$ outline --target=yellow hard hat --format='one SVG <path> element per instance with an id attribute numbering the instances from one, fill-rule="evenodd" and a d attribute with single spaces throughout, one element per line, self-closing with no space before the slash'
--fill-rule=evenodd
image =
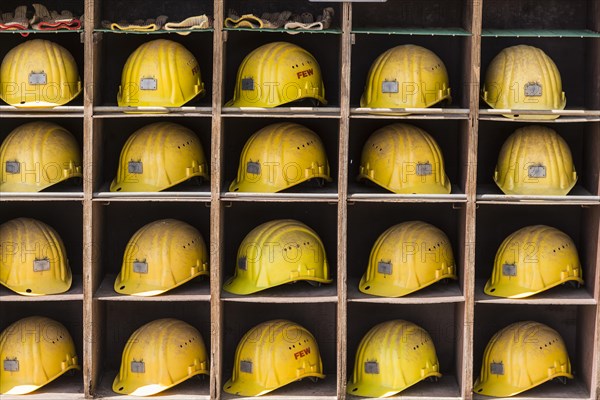
<path id="1" fill-rule="evenodd" d="M 158 192 L 174 186 L 196 176 L 208 179 L 209 175 L 208 167 L 201 142 L 194 132 L 189 129 L 177 124 L 169 122 L 158 122 L 146 126 L 136 131 L 128 138 L 121 152 L 117 174 L 110 187 L 110 191 L 140 192 Z"/>
<path id="2" fill-rule="evenodd" d="M 148 396 L 156 394 L 175 386 L 196 375 L 203 374 L 209 374 L 209 359 L 202 336 L 197 329 L 185 322 L 170 318 L 156 320 L 146 324 L 136 330 L 130 337 L 124 349 L 119 373 L 113 381 L 112 389 L 115 393 L 136 396 Z"/>
<path id="3" fill-rule="evenodd" d="M 260 396 L 291 383 L 307 377 L 325 378 L 318 346 L 312 334 L 302 326 L 287 320 L 279 319 L 261 323 L 250 330 L 243 336 L 236 349 L 232 378 L 225 383 L 223 390 L 227 393 L 244 396 Z"/>
<path id="4" fill-rule="evenodd" d="M 569 281 L 573 281 L 583 284 L 582 271 L 576 247 L 571 238 L 566 234 L 558 229 L 543 225 L 533 225 L 518 230 L 507 237 L 500 246 L 496 254 L 492 275 L 486 284 L 484 290 L 486 294 L 494 296 L 512 298 L 524 298 L 541 292 Z"/>
<path id="5" fill-rule="evenodd" d="M 318 234 L 308 226 L 298 221 L 289 219 L 282 219 L 264 223 L 255 228 L 245 237 L 240 246 L 237 255 L 237 265 L 234 276 L 225 282 L 223 289 L 231 293 L 240 294 L 250 294 L 276 286 L 301 280 L 325 283 L 332 283 L 329 271 L 324 246 Z"/>
<path id="6" fill-rule="evenodd" d="M 353 373 L 347 384 L 347 393 L 355 396 L 372 397 L 379 398 L 392 396 L 427 378 L 434 377 L 438 378 L 442 376 L 434 344 L 428 332 L 414 323 L 402 320 L 391 320 L 377 325 L 370 329 L 360 342 L 356 355 Z"/>
<path id="7" fill-rule="evenodd" d="M 271 193 L 278 192 L 312 179 L 319 178 L 332 182 L 329 165 L 323 143 L 316 133 L 302 125 L 287 122 L 271 124 L 254 133 L 247 141 L 242 151 L 236 180 L 231 183 L 229 190 L 231 191 Z"/>
<path id="8" fill-rule="evenodd" d="M 163 219 L 145 225 L 132 236 L 127 245 L 123 258 L 121 270 L 114 283 L 114 290 L 122 294 L 142 296 L 153 296 L 166 292 L 179 286 L 198 276 L 209 274 L 209 257 L 203 237 L 197 229 L 187 223 L 173 219 Z"/>
<path id="9" fill-rule="evenodd" d="M 396 123 L 380 128 L 370 136 L 363 147 L 358 179 L 367 179 L 388 190 L 398 194 L 448 194 L 451 190 L 451 184 L 445 172 L 443 156 L 441 150 L 433 137 L 424 130 L 412 125 L 400 123 Z"/>
<path id="10" fill-rule="evenodd" d="M 319 64 L 315 58 L 309 52 L 297 45 L 285 42 L 273 42 L 257 48 L 244 58 L 238 70 L 233 99 L 227 103 L 225 107 L 273 107 L 303 99 L 310 98 L 318 100 L 323 105 L 327 104 L 325 97 L 325 90 Z"/>
<path id="11" fill-rule="evenodd" d="M 199 65 L 194 55 L 181 44 L 170 40 L 158 39 L 142 44 L 128 58 L 123 69 L 121 83 L 117 97 L 118 105 L 135 107 L 142 106 L 169 107 L 180 107 L 197 96 L 205 93 Z"/>
<path id="12" fill-rule="evenodd" d="M 53 185 L 71 178 L 82 177 L 82 158 L 78 142 L 70 132 L 55 123 L 47 122 L 31 122 L 14 129 L 5 139 L 0 147 L 0 162 L 2 178 L 0 185 L 0 192 L 39 192 Z"/>
<path id="13" fill-rule="evenodd" d="M 4 58 L 0 67 L 0 98 L 10 105 L 25 108 L 43 108 L 54 107 L 66 104 L 78 96 L 82 89 L 82 85 L 76 61 L 67 49 L 51 41 L 36 39 L 22 43 L 10 50 Z"/>
<path id="14" fill-rule="evenodd" d="M 72 281 L 72 276 L 63 242 L 59 235 L 52 227 L 38 220 L 27 218 L 15 218 L 0 225 L 0 232 L 2 257 L 0 261 L 0 284 L 19 294 L 29 296 L 49 295 L 63 293 L 70 289 Z"/>
<path id="15" fill-rule="evenodd" d="M 483 395 L 498 397 L 504 397 L 513 396 L 540 385 L 546 382 L 559 377 L 572 378 L 571 367 L 565 344 L 559 334 L 553 329 L 541 323 L 530 321 L 524 321 L 511 324 L 495 334 L 487 345 L 483 357 L 483 362 L 480 374 L 475 383 L 474 392 Z"/>
<path id="16" fill-rule="evenodd" d="M 368 267 L 359 284 L 360 291 L 367 294 L 386 297 L 400 297 L 415 292 L 443 279 L 457 279 L 455 262 L 450 241 L 444 232 L 432 225 L 421 221 L 408 221 L 393 226 L 380 235 L 371 250 Z"/>
<path id="17" fill-rule="evenodd" d="M 498 109 L 529 110 L 561 110 L 565 108 L 566 102 L 565 94 L 562 89 L 562 85 L 560 73 L 555 63 L 545 52 L 536 47 L 524 45 L 518 45 L 503 49 L 491 62 L 487 69 L 482 89 L 482 98 L 490 107 Z M 506 114 L 505 117 L 519 119 L 556 119 L 560 115 L 518 115 Z"/>
<path id="18" fill-rule="evenodd" d="M 369 71 L 365 88 L 360 101 L 360 107 L 379 108 L 424 108 L 429 107 L 445 99 L 450 99 L 449 77 L 443 61 L 433 52 L 423 47 L 415 45 L 401 45 L 387 50 L 375 60 Z"/>
<path id="19" fill-rule="evenodd" d="M 533 125 L 517 129 L 504 143 L 500 151 L 494 174 L 494 180 L 500 189 L 507 195 L 566 195 L 575 185 L 577 177 L 570 149 L 566 141 L 551 128 L 538 125 Z"/>
<path id="20" fill-rule="evenodd" d="M 0 334 L 0 357 L 2 364 L 0 371 L 0 395 L 20 395 L 30 393 L 55 380 L 68 371 L 74 369 L 80 369 L 73 339 L 64 325 L 54 320 L 45 317 L 34 316 L 21 319 L 8 327 Z"/>

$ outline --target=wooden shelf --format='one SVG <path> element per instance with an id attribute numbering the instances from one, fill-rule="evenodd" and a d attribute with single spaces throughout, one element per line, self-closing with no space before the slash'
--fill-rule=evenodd
<path id="1" fill-rule="evenodd" d="M 77 106 L 71 105 L 59 106 L 52 108 L 19 108 L 8 105 L 0 105 L 0 115 L 6 113 L 5 115 L 16 116 L 24 116 L 29 115 L 33 117 L 40 118 L 47 116 L 55 116 L 61 113 L 60 117 L 84 117 L 84 106 Z"/>
<path id="2" fill-rule="evenodd" d="M 205 183 L 199 186 L 176 186 L 175 190 L 171 189 L 159 192 L 109 192 L 109 183 L 105 183 L 98 192 L 93 192 L 93 200 L 102 201 L 194 201 L 209 202 L 211 198 L 210 187 Z"/>
<path id="3" fill-rule="evenodd" d="M 325 107 L 279 107 L 273 108 L 251 107 L 222 107 L 222 116 L 226 118 L 231 117 L 254 117 L 291 118 L 340 118 L 340 108 L 324 106 Z"/>
<path id="4" fill-rule="evenodd" d="M 600 121 L 600 110 L 594 110 L 577 109 L 554 110 L 549 111 L 541 110 L 523 110 L 501 109 L 493 109 L 483 108 L 479 110 L 479 120 L 506 122 L 525 122 L 548 123 L 566 123 L 589 122 L 596 122 Z M 552 120 L 526 119 L 516 119 L 504 117 L 503 115 L 557 115 L 560 117 Z"/>
<path id="5" fill-rule="evenodd" d="M 84 193 L 80 191 L 82 189 L 73 189 L 73 191 L 62 191 L 40 192 L 0 192 L 0 202 L 3 201 L 80 201 L 84 199 Z"/>
<path id="6" fill-rule="evenodd" d="M 469 109 L 457 108 L 378 108 L 366 108 L 358 107 L 350 109 L 350 118 L 381 119 L 436 119 L 445 120 L 449 119 L 456 120 L 465 120 L 469 119 Z M 388 113 L 405 113 L 408 115 L 391 115 Z"/>
<path id="7" fill-rule="evenodd" d="M 335 377 L 328 374 L 325 379 L 314 382 L 308 378 L 301 381 L 292 383 L 267 394 L 260 396 L 260 398 L 264 398 L 272 400 L 337 400 L 336 389 L 336 381 Z M 256 399 L 256 397 L 239 396 L 226 393 L 223 390 L 221 397 L 224 400 L 245 400 Z M 223 376 L 223 384 L 231 377 L 229 376 Z"/>
<path id="8" fill-rule="evenodd" d="M 154 117 L 158 118 L 163 117 L 212 117 L 212 107 L 194 107 L 188 106 L 168 108 L 166 107 L 130 107 L 108 106 L 93 106 L 94 118 L 139 118 Z"/>
<path id="9" fill-rule="evenodd" d="M 460 303 L 465 301 L 465 297 L 462 292 L 457 282 L 453 281 L 446 283 L 438 282 L 428 287 L 403 297 L 390 298 L 370 295 L 362 293 L 359 289 L 359 278 L 349 278 L 347 288 L 348 298 L 348 302 L 363 303 L 398 304 L 427 304 L 450 303 Z"/>
<path id="10" fill-rule="evenodd" d="M 151 397 L 157 399 L 180 400 L 210 400 L 208 378 L 204 375 L 199 375 L 191 378 L 174 387 Z M 104 373 L 99 386 L 94 397 L 110 400 L 117 400 L 139 398 L 143 397 L 126 396 L 118 394 L 112 391 L 112 384 L 119 371 L 112 371 Z"/>
<path id="11" fill-rule="evenodd" d="M 168 30 L 163 29 L 155 31 L 129 31 L 106 29 L 102 28 L 98 28 L 93 30 L 95 32 L 114 34 L 122 34 L 145 35 L 150 35 L 179 34 L 184 33 L 188 34 L 195 33 L 210 33 L 214 32 L 214 28 L 198 29 L 190 29 Z"/>
<path id="12" fill-rule="evenodd" d="M 73 275 L 71 288 L 66 293 L 42 296 L 28 296 L 20 295 L 3 286 L 0 286 L 0 302 L 39 302 L 62 301 L 81 301 L 84 299 L 83 290 L 83 279 L 82 275 Z"/>
<path id="13" fill-rule="evenodd" d="M 579 184 L 575 186 L 568 195 L 562 196 L 549 196 L 527 195 L 505 195 L 498 189 L 496 185 L 489 184 L 479 185 L 476 199 L 478 203 L 498 204 L 515 203 L 531 204 L 550 205 L 596 205 L 600 204 L 600 196 L 593 195 Z"/>
<path id="14" fill-rule="evenodd" d="M 600 38 L 600 33 L 587 29 L 583 29 L 579 30 L 575 29 L 483 29 L 481 35 L 483 37 L 533 37 L 542 38 L 540 37 L 549 38 Z"/>
<path id="15" fill-rule="evenodd" d="M 386 202 L 409 203 L 467 203 L 467 195 L 462 192 L 456 185 L 452 185 L 452 190 L 450 194 L 397 194 L 389 192 L 382 188 L 380 189 L 370 185 L 365 185 L 355 182 L 349 182 L 347 201 L 366 202 Z"/>
<path id="16" fill-rule="evenodd" d="M 583 382 L 576 379 L 574 380 L 568 380 L 566 385 L 556 381 L 551 381 L 518 395 L 507 398 L 494 398 L 498 399 L 537 400 L 550 400 L 561 399 L 576 400 L 580 399 L 585 400 L 596 400 L 590 397 L 590 393 Z M 474 394 L 473 400 L 489 400 L 491 397 Z M 479 371 L 474 371 L 475 378 L 479 375 Z"/>
<path id="17" fill-rule="evenodd" d="M 195 279 L 165 293 L 157 296 L 133 296 L 120 294 L 114 291 L 114 283 L 117 275 L 108 274 L 102 281 L 100 286 L 94 295 L 94 299 L 102 301 L 155 302 L 171 302 L 194 301 L 210 301 L 210 289 L 208 279 Z"/>
<path id="18" fill-rule="evenodd" d="M 353 28 L 352 31 L 353 34 L 395 35 L 420 36 L 471 36 L 471 33 L 461 28 L 392 28 L 364 28 Z"/>
<path id="19" fill-rule="evenodd" d="M 238 295 L 229 293 L 225 291 L 221 291 L 221 301 L 238 302 L 261 303 L 335 303 L 338 301 L 337 292 L 337 287 L 333 284 L 324 284 L 320 286 L 312 286 L 306 282 L 300 281 L 293 284 L 288 284 L 279 286 L 248 295 Z"/>
<path id="20" fill-rule="evenodd" d="M 323 30 L 310 30 L 302 29 L 292 30 L 281 28 L 230 28 L 224 27 L 222 31 L 231 32 L 237 32 L 235 31 L 244 32 L 255 32 L 278 33 L 287 33 L 292 35 L 300 33 L 315 34 L 333 34 L 340 35 L 342 34 L 342 30 L 338 28 L 331 28 Z"/>
<path id="21" fill-rule="evenodd" d="M 82 371 L 73 370 L 68 372 L 54 381 L 31 393 L 26 395 L 9 395 L 5 394 L 1 395 L 2 400 L 21 400 L 25 398 L 36 400 L 77 400 L 84 399 L 82 375 Z M 79 361 L 81 366 L 82 359 L 80 357 Z"/>
<path id="22" fill-rule="evenodd" d="M 479 304 L 511 304 L 556 305 L 594 305 L 598 303 L 585 287 L 576 288 L 567 286 L 558 286 L 530 297 L 519 299 L 513 299 L 490 296 L 484 293 L 484 289 L 487 279 L 481 278 L 476 280 L 475 295 L 475 302 Z"/>
<path id="23" fill-rule="evenodd" d="M 460 394 L 460 388 L 455 376 L 451 375 L 443 374 L 443 376 L 434 382 L 422 381 L 393 396 L 386 397 L 386 399 L 419 400 L 431 399 L 440 400 L 459 400 L 463 399 Z M 366 399 L 363 397 L 348 395 L 346 399 L 353 400 L 357 400 Z M 353 359 L 351 364 L 352 366 L 354 361 Z"/>
<path id="24" fill-rule="evenodd" d="M 268 193 L 238 192 L 228 192 L 222 193 L 220 199 L 223 201 L 270 202 L 338 202 L 338 195 L 335 189 L 329 190 L 322 189 L 318 192 L 312 193 L 296 193 L 290 192 Z"/>

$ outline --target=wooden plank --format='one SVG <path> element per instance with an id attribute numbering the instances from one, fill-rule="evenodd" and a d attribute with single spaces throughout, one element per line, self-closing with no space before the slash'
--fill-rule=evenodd
<path id="1" fill-rule="evenodd" d="M 35 400 L 79 400 L 84 398 L 82 379 L 82 373 L 79 371 L 74 371 L 58 378 L 49 384 L 33 392 L 26 395 L 14 395 L 2 394 L 2 400 L 21 400 L 25 398 Z"/>
<path id="2" fill-rule="evenodd" d="M 402 304 L 432 304 L 449 303 L 464 302 L 465 298 L 458 283 L 454 281 L 450 281 L 446 284 L 442 283 L 437 283 L 406 296 L 393 298 L 394 297 L 382 297 L 370 295 L 360 292 L 359 287 L 359 280 L 356 276 L 348 279 L 347 292 L 347 301 L 354 303 Z"/>
<path id="3" fill-rule="evenodd" d="M 490 296 L 485 294 L 483 290 L 487 279 L 482 278 L 476 280 L 475 297 L 475 303 L 482 304 L 488 303 L 493 304 L 528 304 L 551 305 L 593 305 L 598 304 L 588 287 L 575 288 L 567 286 L 560 286 L 527 298 L 514 299 Z M 591 287 L 593 292 L 593 282 Z"/>
<path id="4" fill-rule="evenodd" d="M 83 279 L 82 275 L 73 275 L 71 287 L 67 292 L 58 294 L 43 296 L 28 296 L 20 295 L 3 286 L 0 286 L 0 302 L 39 302 L 62 301 L 81 301 L 84 299 L 83 288 Z"/>
<path id="5" fill-rule="evenodd" d="M 123 295 L 114 291 L 114 283 L 117 275 L 111 274 L 107 274 L 102 281 L 101 285 L 94 294 L 94 299 L 101 301 L 129 301 L 152 302 L 166 302 L 189 301 L 210 301 L 210 290 L 209 283 L 204 279 L 195 279 L 183 285 L 158 296 L 137 296 Z"/>
<path id="6" fill-rule="evenodd" d="M 208 400 L 211 398 L 209 394 L 209 381 L 204 375 L 200 375 L 191 378 L 155 396 L 155 398 L 163 398 L 171 400 Z M 97 393 L 97 397 L 108 400 L 121 400 L 125 398 L 137 398 L 133 396 L 125 396 L 113 392 L 112 385 L 114 379 L 119 371 L 107 371 L 102 378 Z"/>

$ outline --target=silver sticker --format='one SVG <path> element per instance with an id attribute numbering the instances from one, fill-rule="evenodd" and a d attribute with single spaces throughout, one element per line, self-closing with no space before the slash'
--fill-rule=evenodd
<path id="1" fill-rule="evenodd" d="M 7 161 L 5 164 L 5 172 L 9 174 L 15 174 L 20 173 L 20 163 L 17 161 Z"/>
<path id="2" fill-rule="evenodd" d="M 255 162 L 249 161 L 247 164 L 246 172 L 250 174 L 254 174 L 256 175 L 260 174 L 261 171 L 261 167 L 259 162 Z"/>
<path id="3" fill-rule="evenodd" d="M 128 172 L 132 174 L 142 174 L 143 172 L 143 163 L 140 161 L 136 162 L 134 161 L 130 161 L 128 164 Z"/>
<path id="4" fill-rule="evenodd" d="M 516 276 L 517 274 L 517 266 L 514 264 L 503 264 L 502 268 L 502 272 L 504 276 Z"/>
<path id="5" fill-rule="evenodd" d="M 242 270 L 247 270 L 247 258 L 245 257 L 240 257 L 238 260 L 238 268 Z"/>
<path id="6" fill-rule="evenodd" d="M 417 176 L 423 176 L 432 175 L 433 173 L 432 165 L 429 163 L 418 163 L 416 168 L 416 172 Z"/>
<path id="7" fill-rule="evenodd" d="M 242 90 L 247 91 L 253 91 L 254 89 L 254 82 L 253 78 L 243 78 L 242 81 Z"/>
<path id="8" fill-rule="evenodd" d="M 145 363 L 142 361 L 135 361 L 135 360 L 131 362 L 131 372 L 136 373 L 145 373 Z"/>
<path id="9" fill-rule="evenodd" d="M 545 178 L 546 176 L 546 170 L 545 166 L 541 165 L 536 165 L 532 166 L 528 166 L 528 177 L 533 178 Z"/>
<path id="10" fill-rule="evenodd" d="M 33 263 L 33 271 L 36 272 L 46 271 L 50 270 L 50 264 L 49 259 L 45 258 L 47 259 L 35 259 Z"/>
<path id="11" fill-rule="evenodd" d="M 498 375 L 504 375 L 504 367 L 502 362 L 496 363 L 497 362 L 492 362 L 490 366 L 491 374 Z"/>
<path id="12" fill-rule="evenodd" d="M 399 91 L 399 86 L 397 81 L 383 81 L 382 84 L 382 93 L 398 93 Z"/>
<path id="13" fill-rule="evenodd" d="M 391 275 L 392 273 L 392 266 L 391 262 L 378 261 L 378 272 L 381 274 L 387 275 Z"/>
<path id="14" fill-rule="evenodd" d="M 47 84 L 47 77 L 46 73 L 42 72 L 37 73 L 35 72 L 31 72 L 29 76 L 29 84 L 32 85 L 43 85 Z"/>
<path id="15" fill-rule="evenodd" d="M 252 373 L 252 362 L 250 361 L 240 361 L 240 371 L 243 372 L 248 373 Z"/>
<path id="16" fill-rule="evenodd" d="M 3 368 L 5 371 L 9 371 L 14 372 L 19 371 L 19 361 L 16 359 L 11 360 L 7 359 L 5 359 L 3 363 Z"/>
<path id="17" fill-rule="evenodd" d="M 366 361 L 364 365 L 365 373 L 368 374 L 380 374 L 378 362 L 374 361 Z"/>
<path id="18" fill-rule="evenodd" d="M 143 90 L 157 90 L 157 80 L 154 78 L 142 78 L 140 81 L 140 89 Z"/>
<path id="19" fill-rule="evenodd" d="M 134 261 L 133 264 L 133 272 L 140 273 L 144 273 L 144 274 L 148 273 L 148 266 L 147 262 L 143 261 Z"/>
<path id="20" fill-rule="evenodd" d="M 532 97 L 537 97 L 542 96 L 542 85 L 536 82 L 531 82 L 533 83 L 529 83 L 525 84 L 524 89 L 525 96 Z"/>

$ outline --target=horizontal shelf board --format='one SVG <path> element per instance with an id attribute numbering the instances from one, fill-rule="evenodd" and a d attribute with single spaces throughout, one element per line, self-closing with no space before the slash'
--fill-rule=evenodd
<path id="1" fill-rule="evenodd" d="M 389 192 L 384 189 L 380 189 L 371 185 L 364 185 L 354 182 L 350 182 L 347 199 L 350 202 L 390 202 L 413 203 L 462 203 L 467 202 L 467 197 L 456 185 L 452 185 L 452 192 L 449 194 L 397 194 Z"/>
<path id="2" fill-rule="evenodd" d="M 134 34 L 138 35 L 151 34 L 156 35 L 167 34 L 188 33 L 201 33 L 214 32 L 214 28 L 198 29 L 190 29 L 168 30 L 162 29 L 155 31 L 132 31 L 116 30 L 101 28 L 97 28 L 99 29 L 94 29 L 94 32 L 110 33 L 119 34 Z"/>
<path id="3" fill-rule="evenodd" d="M 230 28 L 224 27 L 222 31 L 235 32 L 235 31 L 246 32 L 252 31 L 257 32 L 284 33 L 293 34 L 301 33 L 316 34 L 342 34 L 342 30 L 338 28 L 333 28 L 322 30 L 318 30 L 296 29 L 292 30 L 283 28 Z"/>
<path id="4" fill-rule="evenodd" d="M 21 117 L 21 115 L 26 116 L 33 116 L 39 118 L 48 114 L 48 115 L 57 116 L 57 114 L 65 114 L 64 117 L 83 117 L 84 107 L 82 106 L 59 106 L 52 108 L 19 108 L 8 105 L 0 105 L 0 113 L 7 114 L 1 116 Z M 72 114 L 77 112 L 77 115 L 65 115 L 68 114 Z"/>
<path id="5" fill-rule="evenodd" d="M 348 278 L 347 293 L 348 302 L 374 303 L 397 304 L 428 304 L 451 303 L 459 303 L 465 301 L 465 297 L 461 291 L 457 281 L 450 281 L 447 283 L 437 283 L 406 296 L 391 298 L 369 295 L 362 293 L 359 289 L 359 278 Z"/>
<path id="6" fill-rule="evenodd" d="M 485 295 L 484 290 L 486 279 L 477 279 L 475 290 L 475 302 L 481 304 L 517 304 L 550 305 L 595 305 L 596 301 L 590 293 L 583 287 L 577 289 L 569 286 L 560 286 L 527 298 L 517 299 L 510 299 Z"/>
<path id="7" fill-rule="evenodd" d="M 20 295 L 10 290 L 3 286 L 0 286 L 0 302 L 37 302 L 41 301 L 45 302 L 54 301 L 83 301 L 83 281 L 82 275 L 73 275 L 71 288 L 65 293 L 42 296 L 28 296 Z"/>
<path id="8" fill-rule="evenodd" d="M 109 118 L 152 117 L 171 116 L 208 117 L 212 117 L 212 107 L 193 107 L 189 106 L 175 107 L 130 107 L 108 106 L 95 106 L 93 108 L 94 118 Z"/>
<path id="9" fill-rule="evenodd" d="M 267 394 L 260 396 L 260 398 L 266 398 L 272 400 L 337 400 L 336 377 L 332 374 L 328 374 L 325 379 L 319 379 L 316 383 L 307 378 L 300 381 L 296 381 Z M 237 396 L 221 391 L 221 400 L 255 400 L 256 397 Z M 222 376 L 222 384 L 226 383 L 230 376 Z"/>
<path id="10" fill-rule="evenodd" d="M 246 201 L 253 202 L 257 201 L 268 202 L 296 202 L 300 201 L 313 202 L 338 202 L 338 196 L 337 192 L 333 193 L 323 191 L 318 193 L 263 193 L 241 192 L 226 192 L 221 194 L 220 200 L 225 201 Z"/>
<path id="11" fill-rule="evenodd" d="M 350 118 L 357 118 L 382 119 L 468 119 L 470 110 L 465 108 L 395 108 L 375 108 L 355 107 L 350 109 Z M 407 115 L 390 115 L 386 113 L 407 113 Z"/>
<path id="12" fill-rule="evenodd" d="M 75 33 L 83 33 L 84 31 L 83 29 L 73 30 L 64 29 L 56 30 L 41 30 L 27 29 L 25 30 L 0 30 L 0 34 L 21 34 L 25 33 L 29 34 L 33 33 L 34 34 L 54 34 Z"/>
<path id="13" fill-rule="evenodd" d="M 197 375 L 163 392 L 147 398 L 157 399 L 182 400 L 210 400 L 209 387 L 209 380 L 207 375 Z M 119 371 L 109 371 L 104 374 L 95 392 L 94 398 L 98 398 L 114 400 L 133 399 L 142 399 L 145 397 L 123 396 L 112 391 L 112 384 Z M 205 338 L 205 342 L 209 343 L 211 338 Z"/>
<path id="14" fill-rule="evenodd" d="M 0 201 L 74 201 L 72 200 L 79 201 L 84 199 L 84 194 L 81 192 L 64 192 L 0 192 Z"/>
<path id="15" fill-rule="evenodd" d="M 600 196 L 593 195 L 579 184 L 575 186 L 567 196 L 549 196 L 527 195 L 504 195 L 494 184 L 485 184 L 478 187 L 478 192 L 476 196 L 476 202 L 481 203 L 499 204 L 510 203 L 545 204 L 548 205 L 579 205 L 600 204 Z"/>
<path id="16" fill-rule="evenodd" d="M 336 284 L 324 284 L 317 287 L 311 286 L 308 282 L 300 281 L 293 284 L 288 284 L 279 286 L 248 295 L 237 295 L 229 293 L 225 291 L 221 291 L 221 300 L 225 301 L 234 302 L 267 303 L 334 303 L 338 301 Z"/>
<path id="17" fill-rule="evenodd" d="M 417 400 L 423 400 L 427 399 L 436 400 L 462 400 L 460 387 L 455 376 L 445 374 L 436 382 L 422 381 L 395 395 L 385 398 L 388 399 Z M 366 399 L 363 397 L 348 395 L 347 400 L 357 400 Z M 353 366 L 354 361 L 353 356 L 355 355 L 348 354 L 348 361 Z M 351 379 L 351 371 L 349 377 Z"/>
<path id="18" fill-rule="evenodd" d="M 352 33 L 359 34 L 369 34 L 392 35 L 426 36 L 471 36 L 472 34 L 466 30 L 457 27 L 445 28 L 402 28 L 388 27 L 384 28 L 374 27 L 366 27 L 364 28 L 356 28 L 352 29 Z"/>
<path id="19" fill-rule="evenodd" d="M 272 108 L 256 107 L 222 107 L 222 117 L 266 117 L 289 118 L 294 118 L 298 117 L 307 118 L 340 118 L 340 113 L 341 111 L 339 107 L 276 107 Z"/>
<path id="20" fill-rule="evenodd" d="M 552 400 L 556 399 L 573 400 L 592 400 L 585 383 L 576 379 L 574 380 L 567 379 L 567 384 L 563 384 L 558 381 L 551 381 L 543 384 L 518 395 L 507 397 L 492 397 L 475 394 L 474 393 L 473 400 L 487 400 L 494 399 L 498 400 L 502 399 L 531 400 Z M 472 371 L 475 377 L 479 375 L 479 371 Z"/>
<path id="21" fill-rule="evenodd" d="M 0 397 L 3 400 L 19 400 L 28 399 L 37 400 L 67 400 L 84 399 L 83 382 L 82 371 L 76 371 L 72 372 L 70 371 L 58 378 L 54 381 L 27 395 L 12 395 L 2 394 Z M 80 353 L 79 358 L 79 363 L 82 365 L 83 356 Z"/>
<path id="22" fill-rule="evenodd" d="M 174 201 L 181 200 L 188 201 L 192 200 L 203 201 L 211 201 L 211 196 L 210 187 L 207 183 L 200 186 L 181 186 L 177 188 L 179 190 L 170 190 L 158 192 L 113 192 L 109 191 L 110 184 L 105 183 L 98 192 L 93 192 L 93 200 L 137 201 Z"/>
<path id="23" fill-rule="evenodd" d="M 532 37 L 573 38 L 600 38 L 600 33 L 587 29 L 529 29 L 482 29 L 481 37 Z"/>
<path id="24" fill-rule="evenodd" d="M 479 110 L 479 120 L 499 121 L 510 122 L 524 122 L 529 121 L 539 123 L 564 123 L 587 122 L 595 122 L 600 121 L 600 110 L 575 109 L 557 110 L 524 110 L 502 109 L 495 109 L 483 108 Z M 557 115 L 560 117 L 553 120 L 525 119 L 516 119 L 505 117 L 503 115 L 519 115 L 523 116 L 532 115 Z"/>
<path id="25" fill-rule="evenodd" d="M 120 294 L 114 291 L 114 283 L 117 276 L 113 274 L 107 274 L 103 280 L 100 286 L 94 295 L 94 299 L 104 301 L 140 301 L 157 302 L 202 301 L 210 301 L 210 287 L 208 279 L 195 279 L 165 293 L 157 296 L 133 296 Z"/>

